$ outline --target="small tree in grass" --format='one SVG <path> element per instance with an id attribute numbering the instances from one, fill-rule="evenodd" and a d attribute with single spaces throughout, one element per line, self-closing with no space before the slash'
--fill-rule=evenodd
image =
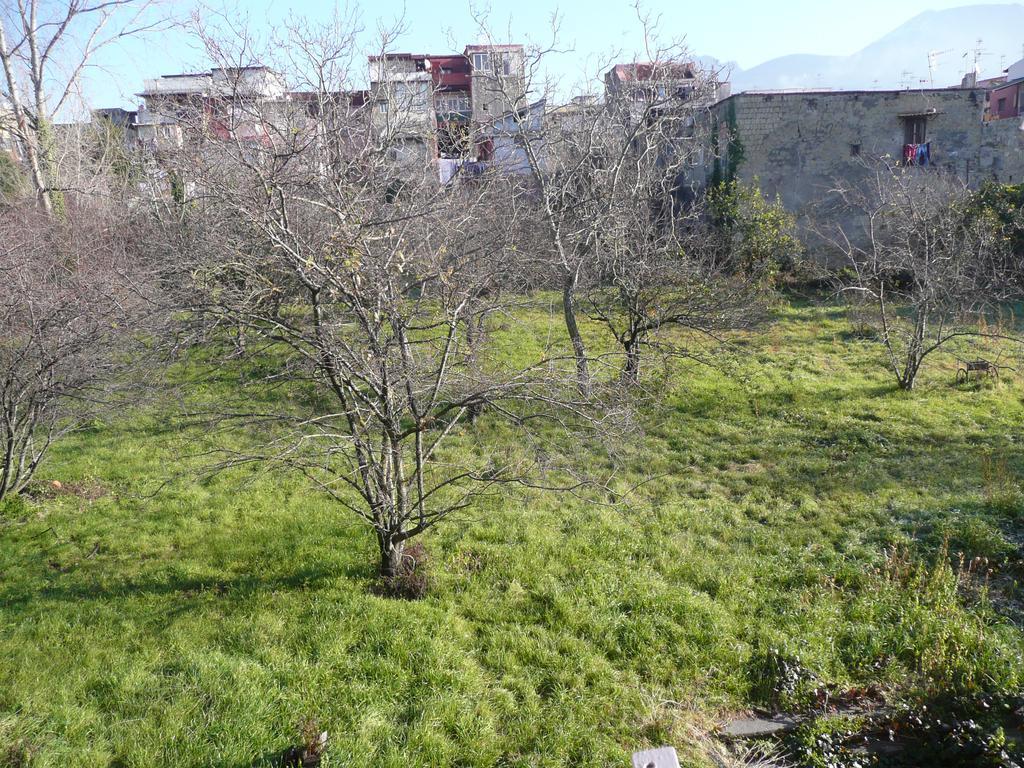
<path id="1" fill-rule="evenodd" d="M 490 317 L 522 301 L 515 239 L 520 211 L 500 203 L 509 197 L 506 180 L 496 176 L 444 187 L 398 102 L 384 124 L 371 109 L 349 100 L 343 62 L 352 55 L 342 31 L 291 29 L 296 69 L 288 73 L 300 83 L 316 84 L 311 97 L 318 120 L 308 122 L 309 104 L 292 113 L 267 115 L 259 102 L 226 91 L 223 105 L 204 103 L 194 116 L 197 137 L 210 115 L 225 116 L 220 138 L 187 144 L 173 164 L 194 194 L 179 208 L 168 206 L 157 242 L 186 244 L 163 260 L 180 275 L 180 307 L 188 318 L 201 318 L 246 335 L 245 359 L 258 361 L 269 385 L 289 384 L 278 400 L 255 404 L 245 391 L 210 414 L 248 437 L 248 447 L 230 453 L 221 466 L 248 462 L 300 472 L 344 510 L 369 524 L 378 546 L 380 576 L 388 580 L 401 573 L 408 542 L 508 482 L 531 483 L 530 425 L 555 421 L 564 427 L 587 416 L 586 404 L 575 399 L 573 359 L 518 348 L 500 353 L 489 343 Z M 483 410 L 519 434 L 516 450 L 497 449 L 478 439 L 471 422 Z M 227 55 L 223 47 L 209 46 L 217 58 Z"/>
<path id="2" fill-rule="evenodd" d="M 1007 339 L 1019 343 L 1020 336 L 990 321 L 1000 313 L 1003 303 L 1021 296 L 1005 251 L 1009 242 L 997 221 L 974 213 L 974 196 L 956 176 L 921 169 L 880 166 L 873 168 L 865 187 L 839 189 L 847 218 L 855 223 L 839 228 L 839 237 L 834 239 L 848 261 L 851 279 L 841 289 L 860 293 L 874 304 L 875 331 L 886 352 L 887 362 L 900 389 L 912 390 L 926 358 L 957 340 L 975 338 Z"/>
<path id="3" fill-rule="evenodd" d="M 623 354 L 622 379 L 632 386 L 640 382 L 642 357 L 653 350 L 669 356 L 694 355 L 697 337 L 719 339 L 720 332 L 749 325 L 757 319 L 763 291 L 776 268 L 771 254 L 762 254 L 760 243 L 777 245 L 778 237 L 766 221 L 752 220 L 751 211 L 736 199 L 727 225 L 711 214 L 721 208 L 717 190 L 706 195 L 694 179 L 704 174 L 703 159 L 709 121 L 703 118 L 714 98 L 715 78 L 681 64 L 677 51 L 674 56 L 627 70 L 638 75 L 638 81 L 609 91 L 602 109 L 589 111 L 569 127 L 584 128 L 595 167 L 584 185 L 582 177 L 576 181 L 597 204 L 588 224 L 595 225 L 586 281 L 579 286 L 581 311 L 610 329 Z M 611 172 L 606 172 L 603 158 L 610 155 L 617 161 Z"/>
<path id="4" fill-rule="evenodd" d="M 102 209 L 77 211 L 73 221 L 63 222 L 47 217 L 27 204 L 5 210 L 0 217 L 0 498 L 26 488 L 54 441 L 94 419 L 126 382 L 123 375 L 135 362 L 129 354 L 146 304 L 141 299 L 145 281 L 138 280 L 138 261 L 126 228 Z"/>
<path id="5" fill-rule="evenodd" d="M 602 233 L 598 255 L 601 280 L 584 290 L 583 312 L 605 325 L 616 338 L 624 357 L 622 379 L 631 386 L 639 383 L 644 352 L 654 352 L 666 357 L 714 358 L 698 351 L 706 340 L 719 345 L 724 331 L 751 327 L 764 315 L 771 269 L 734 269 L 729 248 L 706 214 L 706 201 L 695 202 L 665 218 L 652 214 L 649 197 L 627 205 L 614 226 Z M 671 206 L 671 194 L 658 202 Z"/>

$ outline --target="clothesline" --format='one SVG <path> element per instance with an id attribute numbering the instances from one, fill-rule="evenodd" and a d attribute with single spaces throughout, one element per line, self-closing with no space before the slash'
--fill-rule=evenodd
<path id="1" fill-rule="evenodd" d="M 904 164 L 908 166 L 918 165 L 919 166 L 926 166 L 931 163 L 930 146 L 930 142 L 919 144 L 908 144 L 904 145 L 903 156 Z"/>

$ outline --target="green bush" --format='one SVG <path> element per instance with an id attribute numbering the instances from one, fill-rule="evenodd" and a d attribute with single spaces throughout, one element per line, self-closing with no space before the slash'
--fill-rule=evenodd
<path id="1" fill-rule="evenodd" d="M 757 184 L 747 185 L 736 181 L 722 182 L 710 190 L 708 201 L 712 222 L 722 239 L 722 246 L 727 251 L 729 262 L 734 269 L 763 277 L 768 282 L 774 282 L 780 274 L 790 274 L 796 271 L 802 252 L 802 245 L 796 235 L 795 217 L 785 209 L 779 197 L 771 201 L 765 197 Z"/>
<path id="2" fill-rule="evenodd" d="M 10 202 L 22 196 L 25 192 L 26 185 L 24 175 L 16 162 L 9 153 L 0 151 L 0 204 Z"/>

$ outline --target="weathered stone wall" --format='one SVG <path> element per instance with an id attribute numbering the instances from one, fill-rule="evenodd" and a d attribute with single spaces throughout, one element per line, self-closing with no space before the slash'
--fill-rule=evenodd
<path id="1" fill-rule="evenodd" d="M 943 89 L 919 91 L 807 92 L 793 93 L 746 93 L 734 95 L 716 105 L 724 167 L 733 167 L 738 178 L 747 182 L 757 179 L 766 194 L 778 194 L 789 209 L 800 214 L 824 199 L 838 180 L 849 183 L 865 172 L 865 161 L 887 157 L 894 162 L 901 160 L 904 143 L 904 115 L 927 115 L 927 134 L 934 168 L 953 171 L 973 186 L 985 179 L 1024 181 L 1024 134 L 1015 121 L 982 122 L 985 93 L 979 89 Z"/>
<path id="2" fill-rule="evenodd" d="M 1020 118 L 991 121 L 982 124 L 982 145 L 980 150 L 979 165 L 983 178 L 988 178 L 1005 183 L 1019 184 L 1024 182 L 1024 126 Z"/>

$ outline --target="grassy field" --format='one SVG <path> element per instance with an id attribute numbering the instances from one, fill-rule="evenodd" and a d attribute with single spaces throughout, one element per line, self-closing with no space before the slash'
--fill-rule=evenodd
<path id="1" fill-rule="evenodd" d="M 514 492 L 426 535 L 434 582 L 427 598 L 409 603 L 374 593 L 375 546 L 369 532 L 294 477 L 239 470 L 200 480 L 191 473 L 197 434 L 147 410 L 75 435 L 57 447 L 39 474 L 64 486 L 6 503 L 0 516 L 0 763 L 46 766 L 271 766 L 305 717 L 314 717 L 331 735 L 331 764 L 361 766 L 625 766 L 633 749 L 672 742 L 690 765 L 704 765 L 698 738 L 722 716 L 759 700 L 758 660 L 771 648 L 838 686 L 877 682 L 898 695 L 924 695 L 932 689 L 1015 690 L 1024 684 L 1021 575 L 1024 373 L 995 383 L 955 387 L 953 360 L 936 357 L 914 393 L 896 391 L 877 345 L 852 337 L 843 311 L 828 307 L 785 307 L 771 325 L 736 340 L 740 352 L 727 373 L 693 363 L 679 363 L 660 406 L 641 417 L 642 433 L 616 455 L 620 489 L 650 478 L 626 503 L 611 506 L 547 492 Z M 580 457 L 599 469 L 610 462 L 607 448 L 591 444 Z M 464 441 L 500 439 L 500 430 L 485 421 Z M 237 384 L 229 370 L 202 395 Z M 543 316 L 533 323 L 539 337 L 547 332 Z"/>

